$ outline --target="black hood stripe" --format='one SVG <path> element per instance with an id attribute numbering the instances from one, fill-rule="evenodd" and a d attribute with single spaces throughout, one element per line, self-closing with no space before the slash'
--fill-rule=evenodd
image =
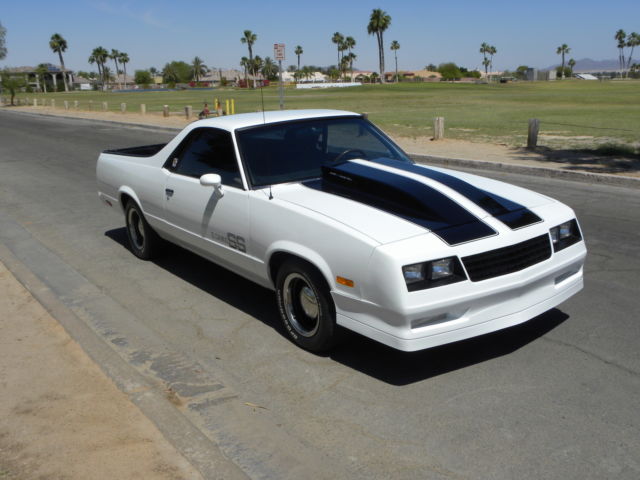
<path id="1" fill-rule="evenodd" d="M 454 190 L 465 197 L 512 229 L 517 229 L 543 221 L 542 219 L 525 207 L 517 203 L 492 193 L 480 189 L 456 177 L 427 167 L 385 158 L 373 159 L 372 162 L 420 175 L 438 182 Z"/>
<path id="2" fill-rule="evenodd" d="M 302 183 L 307 187 L 344 197 L 365 204 L 392 214 L 430 230 L 450 245 L 454 245 L 495 235 L 496 231 L 458 204 L 440 192 L 416 180 L 372 167 L 351 162 L 347 162 L 336 166 L 323 167 L 323 178 Z"/>

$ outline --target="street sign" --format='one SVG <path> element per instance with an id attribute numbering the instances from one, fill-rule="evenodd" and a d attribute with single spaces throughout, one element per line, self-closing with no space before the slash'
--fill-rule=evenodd
<path id="1" fill-rule="evenodd" d="M 280 61 L 285 60 L 285 44 L 281 43 L 277 43 L 275 44 L 274 45 L 274 59 Z"/>

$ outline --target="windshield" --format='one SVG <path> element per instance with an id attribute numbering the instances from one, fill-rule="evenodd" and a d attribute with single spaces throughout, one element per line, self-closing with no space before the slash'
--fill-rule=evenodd
<path id="1" fill-rule="evenodd" d="M 359 117 L 341 117 L 320 119 L 304 120 L 247 128 L 236 132 L 239 149 L 252 186 L 257 187 L 321 177 L 321 166 L 355 158 L 366 159 L 389 158 L 411 163 L 406 154 L 387 137 L 369 122 Z"/>

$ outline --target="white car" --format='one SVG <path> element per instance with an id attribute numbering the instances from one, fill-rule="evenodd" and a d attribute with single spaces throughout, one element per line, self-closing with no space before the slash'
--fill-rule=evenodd
<path id="1" fill-rule="evenodd" d="M 96 163 L 99 197 L 106 204 L 123 210 L 132 252 L 143 260 L 153 257 L 163 240 L 173 242 L 276 292 L 280 314 L 290 338 L 305 350 L 320 351 L 331 348 L 342 326 L 402 351 L 414 351 L 461 340 L 522 323 L 560 304 L 582 288 L 586 248 L 576 216 L 570 208 L 550 198 L 521 188 L 470 174 L 416 164 L 378 128 L 357 113 L 331 110 L 300 110 L 242 114 L 203 120 L 190 124 L 168 144 L 104 151 Z"/>

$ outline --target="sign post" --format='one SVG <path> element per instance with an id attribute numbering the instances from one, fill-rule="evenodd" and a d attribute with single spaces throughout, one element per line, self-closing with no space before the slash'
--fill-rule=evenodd
<path id="1" fill-rule="evenodd" d="M 274 59 L 278 60 L 279 68 L 279 99 L 280 109 L 284 111 L 284 87 L 282 77 L 282 61 L 285 60 L 285 44 L 279 43 L 274 44 Z"/>

